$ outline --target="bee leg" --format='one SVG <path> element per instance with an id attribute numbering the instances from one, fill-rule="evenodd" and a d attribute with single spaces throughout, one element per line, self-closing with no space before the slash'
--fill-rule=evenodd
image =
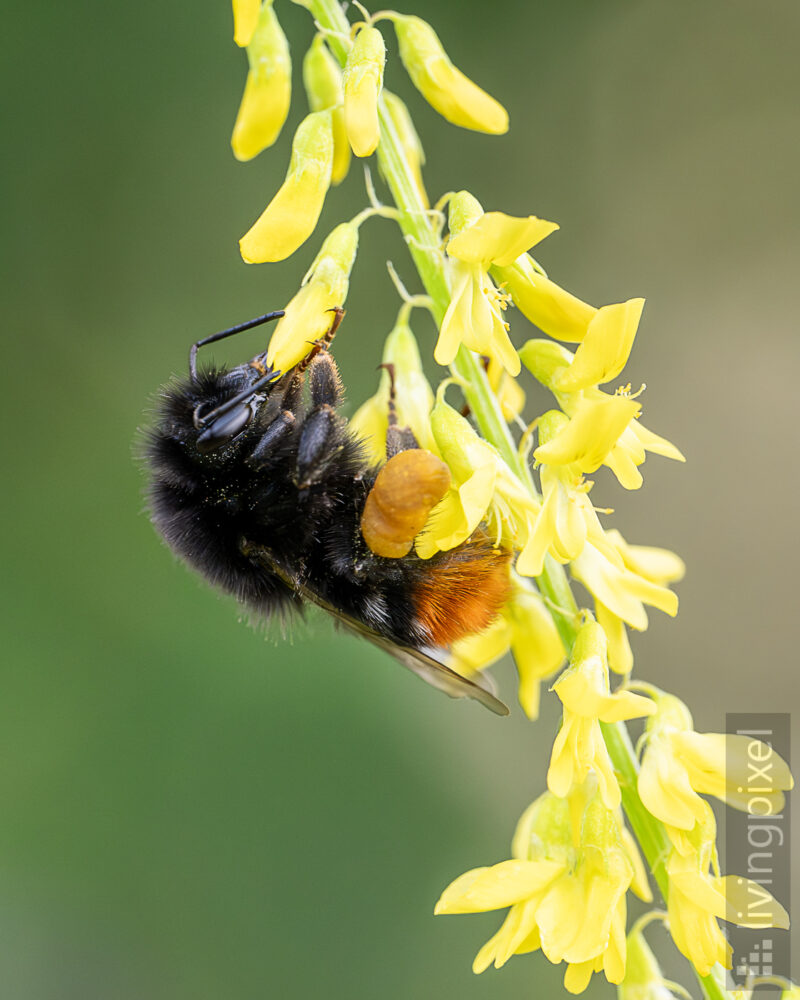
<path id="1" fill-rule="evenodd" d="M 246 459 L 247 465 L 257 470 L 266 467 L 274 458 L 274 450 L 285 438 L 296 424 L 295 415 L 287 410 L 283 410 L 269 425 L 263 434 L 255 448 Z"/>
<path id="2" fill-rule="evenodd" d="M 322 477 L 328 467 L 336 458 L 342 449 L 341 419 L 331 405 L 325 404 L 312 411 L 303 423 L 298 449 L 296 468 L 296 482 L 298 487 L 302 489 L 311 485 Z"/>
<path id="3" fill-rule="evenodd" d="M 412 430 L 408 427 L 399 427 L 396 409 L 396 398 L 394 364 L 386 363 L 379 366 L 387 371 L 390 381 L 390 386 L 388 406 L 388 423 L 386 441 L 386 456 L 389 460 L 401 451 L 416 449 L 420 447 Z"/>
<path id="4" fill-rule="evenodd" d="M 336 365 L 332 357 L 327 350 L 323 350 L 314 358 L 309 367 L 308 373 L 311 404 L 314 409 L 324 405 L 336 407 L 341 403 L 343 393 L 341 379 Z"/>

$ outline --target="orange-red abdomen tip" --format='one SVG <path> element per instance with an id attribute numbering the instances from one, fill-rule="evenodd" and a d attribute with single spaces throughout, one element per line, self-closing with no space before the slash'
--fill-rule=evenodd
<path id="1" fill-rule="evenodd" d="M 510 552 L 496 547 L 483 534 L 477 534 L 461 546 L 440 554 L 429 561 L 427 571 L 414 588 L 414 600 L 417 616 L 430 635 L 432 644 L 441 647 L 448 647 L 465 636 L 482 631 L 490 625 L 510 596 Z"/>
<path id="2" fill-rule="evenodd" d="M 442 499 L 450 485 L 450 473 L 445 463 L 425 449 L 409 449 L 394 455 L 381 469 L 367 498 L 361 520 L 362 534 L 371 551 L 380 556 L 391 558 L 401 558 L 410 552 L 414 539 L 424 526 L 433 507 Z"/>

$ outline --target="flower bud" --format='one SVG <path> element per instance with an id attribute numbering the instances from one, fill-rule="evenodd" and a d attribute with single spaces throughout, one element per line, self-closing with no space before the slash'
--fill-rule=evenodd
<path id="1" fill-rule="evenodd" d="M 358 228 L 350 223 L 343 223 L 336 227 L 325 240 L 304 284 L 287 306 L 283 317 L 279 320 L 269 344 L 267 359 L 269 365 L 284 372 L 289 370 L 308 354 L 314 341 L 322 337 L 329 328 L 333 317 L 331 310 L 343 305 L 348 291 L 350 273 L 355 259 L 358 243 Z"/>
<path id="2" fill-rule="evenodd" d="M 291 92 L 291 61 L 288 43 L 275 14 L 271 3 L 264 3 L 255 31 L 247 47 L 249 70 L 244 92 L 231 139 L 233 154 L 240 160 L 249 160 L 273 143 L 279 135 L 289 111 Z"/>
<path id="3" fill-rule="evenodd" d="M 393 19 L 397 34 L 401 59 L 413 83 L 431 105 L 451 123 L 470 129 L 493 134 L 502 134 L 508 130 L 508 115 L 504 107 L 469 79 L 451 63 L 434 30 L 427 22 L 416 16 L 394 15 Z"/>
<path id="4" fill-rule="evenodd" d="M 349 142 L 356 156 L 363 157 L 371 155 L 377 147 L 380 135 L 378 116 L 378 100 L 382 88 L 385 59 L 385 46 L 381 31 L 371 26 L 365 26 L 358 33 L 348 54 L 343 76 L 345 125 Z"/>
<path id="5" fill-rule="evenodd" d="M 290 166 L 283 184 L 259 218 L 240 241 L 241 255 L 247 263 L 256 263 L 278 261 L 287 258 L 305 242 L 314 230 L 330 183 L 333 159 L 333 139 L 331 111 L 310 113 L 301 123 L 294 136 Z"/>
<path id="6" fill-rule="evenodd" d="M 334 145 L 334 153 L 331 180 L 334 185 L 339 184 L 347 174 L 351 157 L 350 147 L 347 137 L 344 120 L 342 74 L 339 64 L 327 47 L 322 36 L 318 34 L 307 51 L 303 63 L 303 78 L 310 109 L 314 112 L 331 110 Z"/>
<path id="7" fill-rule="evenodd" d="M 407 322 L 400 318 L 385 341 L 382 362 L 393 367 L 395 392 L 395 408 L 399 427 L 410 427 L 420 447 L 439 455 L 430 424 L 430 414 L 434 399 L 432 390 L 425 376 L 416 340 Z M 381 382 L 377 393 L 363 404 L 349 421 L 352 430 L 365 440 L 371 459 L 379 464 L 386 460 L 386 441 L 388 421 L 390 376 L 385 369 L 381 374 Z"/>

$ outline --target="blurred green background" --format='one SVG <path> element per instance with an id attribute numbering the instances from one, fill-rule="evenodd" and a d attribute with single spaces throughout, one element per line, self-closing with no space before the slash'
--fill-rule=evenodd
<path id="1" fill-rule="evenodd" d="M 233 44 L 228 3 L 10 3 L 4 20 L 4 353 L 3 673 L 0 688 L 0 979 L 3 996 L 20 1000 L 378 997 L 510 998 L 559 995 L 561 974 L 538 953 L 476 979 L 470 958 L 499 922 L 496 915 L 433 919 L 432 902 L 455 874 L 505 858 L 516 817 L 540 789 L 559 714 L 548 697 L 539 724 L 494 718 L 475 705 L 450 702 L 315 615 L 286 641 L 242 625 L 237 609 L 178 566 L 147 523 L 134 442 L 157 386 L 182 368 L 193 339 L 287 302 L 318 247 L 320 234 L 282 265 L 247 267 L 235 244 L 283 179 L 292 129 L 304 111 L 297 72 L 312 30 L 306 11 L 282 0 L 277 9 L 295 50 L 296 101 L 277 147 L 245 166 L 234 161 L 227 145 L 245 76 L 245 56 Z M 651 629 L 634 640 L 639 676 L 668 686 L 691 703 L 699 730 L 720 730 L 727 710 L 797 711 L 797 435 L 800 10 L 795 0 L 554 0 L 436 3 L 405 7 L 433 21 L 456 63 L 506 103 L 513 129 L 499 140 L 466 133 L 439 120 L 402 78 L 391 41 L 387 83 L 408 98 L 428 155 L 430 193 L 468 186 L 487 206 L 557 220 L 562 228 L 538 254 L 552 277 L 597 305 L 643 294 L 649 301 L 627 377 L 646 384 L 644 423 L 681 445 L 687 466 L 649 458 L 642 491 L 626 496 L 601 474 L 594 497 L 612 505 L 628 540 L 673 547 L 689 562 L 677 621 L 653 613 Z M 381 344 L 397 309 L 385 259 L 417 288 L 405 249 L 391 223 L 366 225 L 336 352 L 354 406 L 374 389 Z M 319 234 L 364 205 L 362 172 L 358 168 L 327 200 Z M 257 331 L 216 352 L 217 358 L 248 358 L 263 341 Z M 424 350 L 432 351 L 434 331 L 421 317 L 415 327 Z M 497 670 L 503 695 L 514 698 L 512 668 Z M 532 328 L 514 316 L 511 334 L 521 344 Z M 689 983 L 685 962 L 668 968 Z"/>

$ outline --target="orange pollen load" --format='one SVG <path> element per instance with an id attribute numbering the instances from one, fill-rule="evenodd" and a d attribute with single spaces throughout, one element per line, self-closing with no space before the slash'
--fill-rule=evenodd
<path id="1" fill-rule="evenodd" d="M 361 520 L 362 535 L 371 551 L 377 555 L 389 558 L 401 558 L 410 552 L 415 537 L 423 528 L 433 507 L 443 498 L 450 485 L 450 474 L 447 465 L 430 452 L 423 449 L 409 449 L 394 455 L 381 469 L 367 498 Z"/>

